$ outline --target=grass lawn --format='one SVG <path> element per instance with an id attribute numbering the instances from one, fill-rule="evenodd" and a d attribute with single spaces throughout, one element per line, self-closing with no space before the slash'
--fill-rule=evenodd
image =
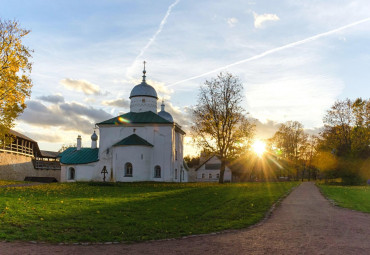
<path id="1" fill-rule="evenodd" d="M 323 185 L 319 185 L 322 192 L 329 198 L 335 201 L 339 206 L 351 209 L 370 213 L 370 186 L 343 186 Z"/>
<path id="2" fill-rule="evenodd" d="M 0 180 L 0 186 L 10 185 L 15 184 L 20 184 L 25 183 L 27 182 L 19 181 L 14 181 Z"/>
<path id="3" fill-rule="evenodd" d="M 30 187 L 0 188 L 0 240 L 34 240 L 54 242 L 92 242 L 125 241 L 129 242 L 177 237 L 223 230 L 241 228 L 254 224 L 262 219 L 273 203 L 298 183 L 283 182 L 285 183 L 261 183 L 227 184 L 222 185 L 201 183 L 193 184 L 135 183 L 124 183 L 104 186 L 100 183 L 57 183 Z"/>

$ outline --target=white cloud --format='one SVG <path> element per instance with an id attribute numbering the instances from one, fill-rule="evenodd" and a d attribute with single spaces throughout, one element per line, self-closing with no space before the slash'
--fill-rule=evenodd
<path id="1" fill-rule="evenodd" d="M 99 86 L 91 83 L 85 80 L 76 80 L 67 78 L 61 80 L 60 83 L 62 85 L 66 88 L 70 90 L 79 91 L 77 92 L 82 92 L 87 95 L 97 95 L 101 94 L 101 91 Z"/>
<path id="2" fill-rule="evenodd" d="M 114 106 L 118 107 L 127 108 L 130 106 L 130 102 L 128 100 L 121 98 L 122 99 L 118 99 L 108 100 L 102 101 L 102 104 L 108 106 Z"/>
<path id="3" fill-rule="evenodd" d="M 269 21 L 277 21 L 281 19 L 275 14 L 264 14 L 258 15 L 257 13 L 253 12 L 254 20 L 254 27 L 256 28 L 260 28 L 262 27 L 264 22 Z"/>
<path id="4" fill-rule="evenodd" d="M 190 109 L 186 107 L 182 108 L 175 106 L 170 102 L 168 101 L 166 101 L 164 102 L 165 106 L 165 111 L 166 111 L 171 114 L 175 122 L 179 124 L 183 128 L 185 132 L 188 132 L 192 123 L 191 120 Z"/>
<path id="5" fill-rule="evenodd" d="M 95 123 L 111 118 L 112 115 L 101 109 L 72 102 L 53 104 L 47 106 L 38 101 L 32 100 L 27 102 L 27 108 L 18 119 L 18 121 L 31 125 L 46 128 L 57 127 L 65 131 L 68 130 L 79 131 L 86 134 L 90 134 Z"/>
<path id="6" fill-rule="evenodd" d="M 329 109 L 332 104 L 345 86 L 341 80 L 331 77 L 317 75 L 291 74 L 288 76 L 283 75 L 275 79 L 253 84 L 246 89 L 247 91 L 246 95 L 247 99 L 248 109 L 252 116 L 258 116 L 259 121 L 271 120 L 277 122 L 283 122 L 291 120 L 296 120 L 301 122 L 309 128 L 317 127 L 322 125 L 322 117 L 327 109 Z"/>
<path id="7" fill-rule="evenodd" d="M 230 18 L 229 19 L 228 17 L 227 22 L 230 27 L 234 27 L 238 22 L 238 19 L 234 17 Z"/>
<path id="8" fill-rule="evenodd" d="M 37 98 L 43 101 L 45 101 L 51 103 L 56 103 L 54 104 L 60 103 L 64 103 L 65 99 L 64 98 L 61 94 L 55 94 L 53 95 L 41 96 Z"/>

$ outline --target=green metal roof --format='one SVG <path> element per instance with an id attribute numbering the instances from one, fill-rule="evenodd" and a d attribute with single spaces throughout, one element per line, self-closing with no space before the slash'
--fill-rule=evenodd
<path id="1" fill-rule="evenodd" d="M 97 148 L 94 149 L 90 148 L 82 148 L 79 150 L 76 149 L 76 147 L 71 147 L 66 149 L 66 150 L 59 154 L 61 164 L 85 164 L 94 162 L 98 161 L 98 155 L 99 149 Z"/>
<path id="2" fill-rule="evenodd" d="M 148 112 L 138 112 L 140 113 L 131 112 L 121 115 L 105 121 L 96 124 L 99 125 L 108 125 L 112 124 L 116 125 L 133 124 L 145 124 L 149 123 L 164 124 L 169 124 L 173 123 L 163 118 L 151 111 L 146 111 Z"/>
<path id="3" fill-rule="evenodd" d="M 125 146 L 136 145 L 149 146 L 153 147 L 153 145 L 152 144 L 148 142 L 144 139 L 135 134 L 134 134 L 125 138 L 119 142 L 113 145 L 116 146 Z"/>

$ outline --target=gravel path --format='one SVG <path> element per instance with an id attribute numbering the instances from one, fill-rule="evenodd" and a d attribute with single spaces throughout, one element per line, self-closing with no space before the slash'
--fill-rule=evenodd
<path id="1" fill-rule="evenodd" d="M 0 243 L 0 251 L 1 255 L 14 254 L 213 254 L 333 254 L 370 254 L 370 214 L 363 213 L 335 207 L 321 195 L 317 187 L 312 183 L 303 183 L 290 194 L 264 223 L 252 228 L 213 235 L 207 235 L 167 241 L 155 241 L 128 245 L 122 244 L 100 245 L 62 245 L 36 244 L 20 242 Z"/>

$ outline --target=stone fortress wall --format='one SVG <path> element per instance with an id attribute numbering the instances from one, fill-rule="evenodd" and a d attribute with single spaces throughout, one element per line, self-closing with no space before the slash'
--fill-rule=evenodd
<path id="1" fill-rule="evenodd" d="M 60 170 L 41 169 L 39 170 L 34 168 L 32 161 L 32 157 L 23 155 L 3 152 L 0 152 L 0 180 L 7 180 L 24 181 L 25 177 L 55 177 L 60 183 Z"/>

